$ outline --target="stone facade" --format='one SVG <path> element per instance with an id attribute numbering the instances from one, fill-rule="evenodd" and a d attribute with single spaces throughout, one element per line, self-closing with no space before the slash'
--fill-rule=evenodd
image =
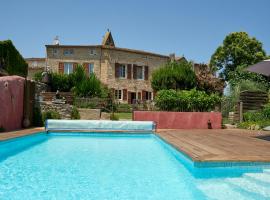
<path id="1" fill-rule="evenodd" d="M 27 78 L 32 79 L 34 78 L 35 73 L 41 72 L 45 71 L 46 64 L 45 62 L 45 58 L 25 58 L 25 60 L 28 64 L 28 73 Z"/>
<path id="2" fill-rule="evenodd" d="M 78 64 L 83 65 L 88 73 L 91 73 L 91 67 L 93 67 L 93 73 L 107 86 L 114 91 L 116 99 L 120 102 L 129 103 L 134 102 L 134 100 L 152 100 L 154 95 L 151 86 L 151 75 L 154 70 L 167 63 L 171 58 L 168 56 L 142 51 L 122 48 L 115 47 L 112 37 L 110 32 L 107 32 L 103 40 L 102 45 L 58 45 L 60 44 L 52 45 L 46 45 L 46 50 L 47 56 L 46 58 L 47 68 L 53 72 L 60 73 L 70 73 L 70 66 L 74 67 Z M 92 65 L 89 69 L 90 63 Z"/>

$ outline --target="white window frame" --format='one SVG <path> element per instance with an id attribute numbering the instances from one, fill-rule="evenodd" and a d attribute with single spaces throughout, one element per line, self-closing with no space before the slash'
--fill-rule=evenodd
<path id="1" fill-rule="evenodd" d="M 69 56 L 74 54 L 74 50 L 72 49 L 64 49 L 63 55 L 65 56 Z"/>
<path id="2" fill-rule="evenodd" d="M 88 68 L 89 74 L 95 73 L 94 72 L 94 63 L 90 63 L 88 64 Z M 91 71 L 91 67 L 92 65 L 92 69 Z"/>
<path id="3" fill-rule="evenodd" d="M 136 80 L 144 80 L 145 78 L 145 73 L 144 66 L 137 66 L 136 69 Z M 138 78 L 138 74 L 137 71 L 138 67 L 141 67 L 142 69 L 142 77 L 140 78 Z"/>
<path id="4" fill-rule="evenodd" d="M 127 65 L 125 64 L 119 64 L 119 71 L 118 78 L 122 79 L 126 79 L 127 77 Z M 124 67 L 125 71 L 124 73 L 125 73 L 123 77 L 122 75 L 124 74 L 121 72 L 121 68 Z"/>
<path id="5" fill-rule="evenodd" d="M 65 62 L 64 65 L 64 74 L 69 74 L 73 73 L 73 63 Z M 67 71 L 66 69 L 67 67 Z"/>
<path id="6" fill-rule="evenodd" d="M 123 90 L 119 89 L 116 89 L 114 93 L 114 98 L 117 100 L 123 100 Z M 119 99 L 119 94 L 121 96 Z M 116 92 L 117 92 L 117 93 L 116 94 Z"/>

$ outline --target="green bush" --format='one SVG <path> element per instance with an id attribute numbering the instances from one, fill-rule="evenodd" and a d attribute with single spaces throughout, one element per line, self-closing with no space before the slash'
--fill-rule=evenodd
<path id="1" fill-rule="evenodd" d="M 93 73 L 89 76 L 87 76 L 84 69 L 81 65 L 78 65 L 72 74 L 68 75 L 64 74 L 52 73 L 51 76 L 52 80 L 51 83 L 51 89 L 54 93 L 58 90 L 64 92 L 68 92 L 72 91 L 76 96 L 81 97 L 98 97 L 107 98 L 108 96 L 108 90 Z"/>
<path id="2" fill-rule="evenodd" d="M 4 41 L 0 41 L 0 66 L 3 66 L 3 69 L 6 70 L 9 75 L 17 75 L 21 76 L 26 77 L 28 72 L 28 65 L 24 59 L 18 51 L 13 44 L 11 40 L 8 40 Z"/>
<path id="3" fill-rule="evenodd" d="M 110 120 L 118 121 L 119 120 L 119 116 L 115 115 L 117 114 L 111 113 L 110 116 Z"/>
<path id="4" fill-rule="evenodd" d="M 71 115 L 71 119 L 80 119 L 80 115 L 78 109 L 74 106 L 72 109 Z"/>
<path id="5" fill-rule="evenodd" d="M 43 112 L 42 115 L 42 119 L 44 125 L 46 123 L 44 122 L 48 119 L 61 119 L 60 114 L 58 112 L 49 110 L 50 111 Z"/>
<path id="6" fill-rule="evenodd" d="M 56 92 L 58 90 L 62 92 L 70 92 L 72 87 L 72 86 L 69 75 L 64 74 L 52 73 L 51 76 L 51 88 L 52 92 Z"/>
<path id="7" fill-rule="evenodd" d="M 182 89 L 191 89 L 195 87 L 196 85 L 196 77 L 194 71 L 192 70 L 192 66 L 193 66 L 191 62 L 181 61 L 183 62 L 170 62 L 165 65 L 165 66 L 160 68 L 156 70 L 152 73 L 152 78 L 151 82 L 152 88 L 156 91 L 168 89 L 176 89 L 174 90 Z"/>
<path id="8" fill-rule="evenodd" d="M 185 90 L 178 91 L 172 90 L 163 90 L 159 91 L 155 99 L 156 105 L 160 110 L 173 111 L 210 111 L 214 109 L 216 105 L 220 104 L 221 98 L 216 94 L 210 94 L 210 95 L 203 91 L 198 91 L 194 89 L 193 89 L 189 91 Z"/>
<path id="9" fill-rule="evenodd" d="M 36 73 L 35 73 L 33 78 L 35 81 L 39 81 L 39 83 L 42 79 L 42 73 L 44 72 L 38 72 Z"/>
<path id="10" fill-rule="evenodd" d="M 73 91 L 74 92 L 76 96 L 83 97 L 101 97 L 102 93 L 102 87 L 101 83 L 96 77 L 94 74 L 91 74 L 90 76 L 85 79 L 81 80 L 81 82 L 79 82 L 74 86 Z"/>
<path id="11" fill-rule="evenodd" d="M 128 112 L 132 112 L 132 105 L 128 104 L 116 104 L 116 111 L 119 112 L 127 113 Z"/>
<path id="12" fill-rule="evenodd" d="M 251 129 L 261 129 L 267 126 L 270 126 L 270 104 L 266 104 L 260 112 L 247 112 L 243 114 L 243 122 L 238 124 L 239 129 L 240 128 Z"/>

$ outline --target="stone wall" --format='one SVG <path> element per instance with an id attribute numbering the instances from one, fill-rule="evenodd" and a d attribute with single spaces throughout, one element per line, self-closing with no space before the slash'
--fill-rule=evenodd
<path id="1" fill-rule="evenodd" d="M 58 104 L 50 102 L 49 102 L 44 101 L 40 102 L 40 107 L 42 112 L 51 111 L 55 111 L 59 113 L 61 117 L 61 119 L 71 119 L 71 114 L 73 107 L 72 105 L 68 104 Z"/>
<path id="2" fill-rule="evenodd" d="M 101 116 L 101 110 L 99 109 L 90 109 L 82 108 L 78 108 L 79 113 L 80 115 L 80 119 L 87 120 L 99 120 Z"/>
<path id="3" fill-rule="evenodd" d="M 153 121 L 157 124 L 157 129 L 206 129 L 210 128 L 209 125 L 209 121 L 211 124 L 211 128 L 214 129 L 221 129 L 222 119 L 221 113 L 219 112 L 177 112 L 155 111 L 134 111 L 133 114 L 133 120 L 136 121 Z"/>

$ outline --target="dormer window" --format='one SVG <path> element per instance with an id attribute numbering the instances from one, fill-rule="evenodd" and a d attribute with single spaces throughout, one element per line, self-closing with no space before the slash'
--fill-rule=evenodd
<path id="1" fill-rule="evenodd" d="M 73 55 L 74 52 L 73 49 L 64 49 L 64 55 L 66 56 Z"/>

